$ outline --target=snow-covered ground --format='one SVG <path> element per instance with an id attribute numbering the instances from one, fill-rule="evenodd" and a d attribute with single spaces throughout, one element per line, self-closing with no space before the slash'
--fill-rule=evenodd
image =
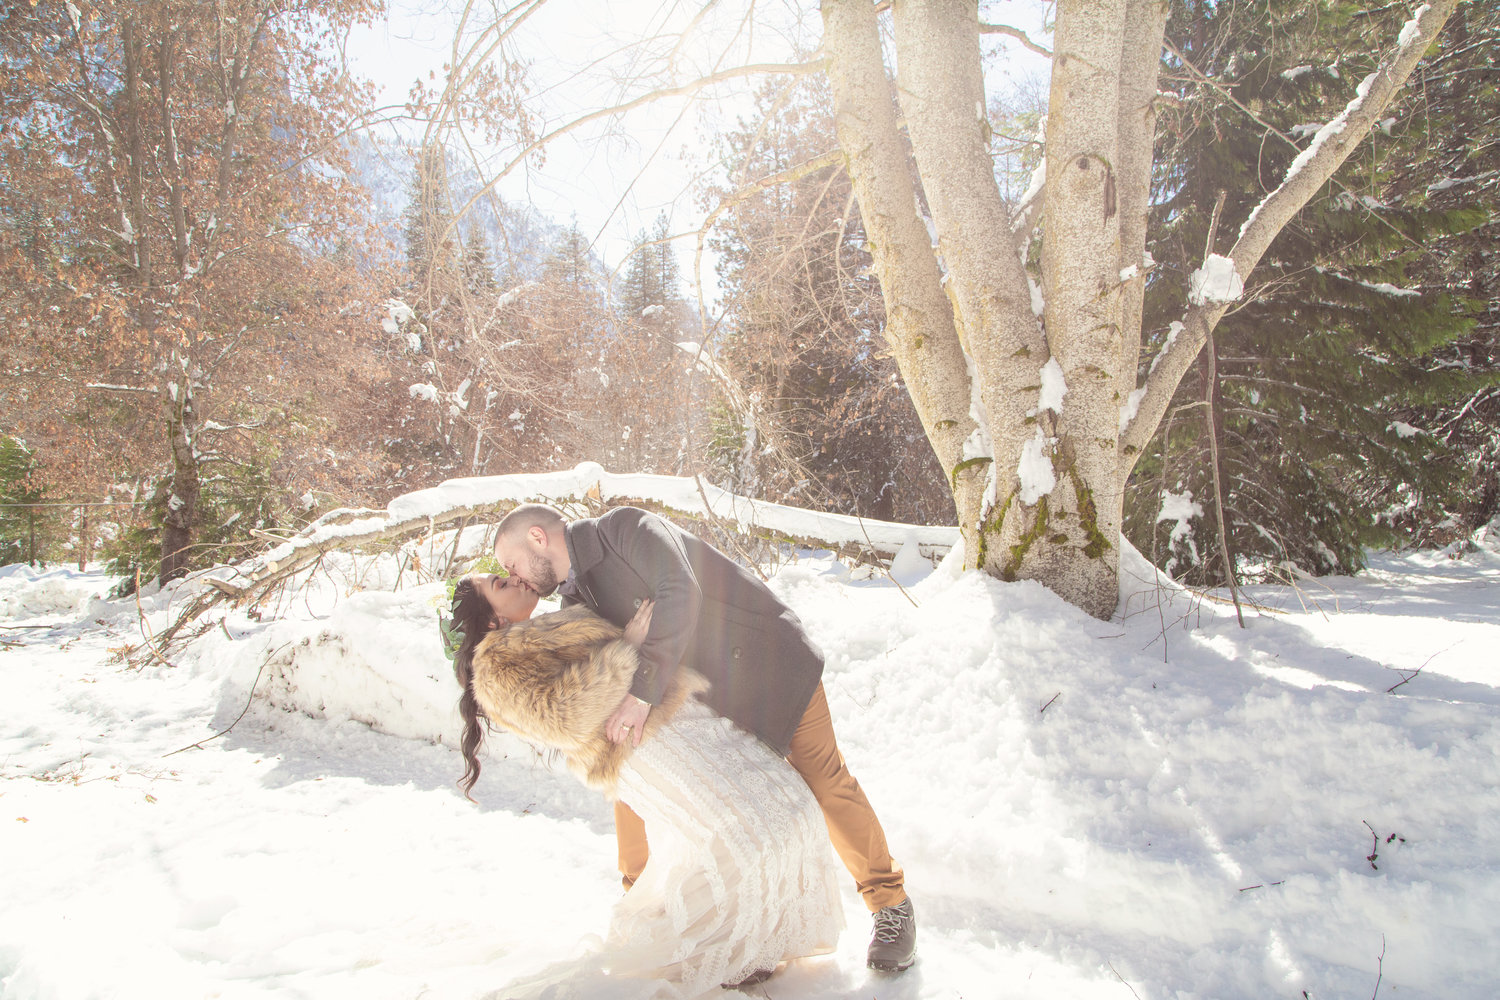
<path id="1" fill-rule="evenodd" d="M 1500 993 L 1500 584 L 1500 547 L 1493 538 L 1459 561 L 1437 553 L 1377 556 L 1368 575 L 1254 590 L 1243 631 L 1227 605 L 1181 592 L 1128 552 L 1120 613 L 1109 623 L 1090 618 L 1033 583 L 1006 584 L 944 564 L 905 588 L 813 553 L 782 564 L 771 580 L 828 653 L 825 679 L 844 751 L 882 817 L 920 916 L 919 964 L 893 978 L 863 968 L 869 921 L 850 886 L 846 929 L 836 955 L 790 964 L 755 992 L 779 1000 L 1013 998 L 1387 998 L 1489 1000 Z M 101 599 L 112 580 L 62 569 L 0 571 L 0 998 L 475 998 L 589 945 L 618 893 L 609 808 L 521 742 L 494 737 L 474 805 L 458 794 L 456 690 L 434 624 L 440 584 L 394 586 L 395 561 L 337 556 L 254 620 L 239 609 L 163 663 L 129 667 L 113 654 L 142 640 L 137 601 Z M 145 626 L 160 631 L 186 595 L 165 591 L 144 598 Z"/>

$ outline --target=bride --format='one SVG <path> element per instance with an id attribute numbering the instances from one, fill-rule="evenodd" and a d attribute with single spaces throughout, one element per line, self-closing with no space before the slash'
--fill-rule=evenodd
<path id="1" fill-rule="evenodd" d="M 559 753 L 583 783 L 634 808 L 651 829 L 651 860 L 612 914 L 608 939 L 597 955 L 558 966 L 495 994 L 502 997 L 684 998 L 708 995 L 725 986 L 760 981 L 783 960 L 832 952 L 843 923 L 824 819 L 805 782 L 783 758 L 694 699 L 706 683 L 685 669 L 649 714 L 639 746 L 607 740 L 603 725 L 629 690 L 637 665 L 636 651 L 650 626 L 652 605 L 646 601 L 623 631 L 580 605 L 531 618 L 538 597 L 529 589 L 492 574 L 475 574 L 457 582 L 445 636 L 463 692 L 459 708 L 465 724 L 461 745 L 467 768 L 459 786 L 468 794 L 479 777 L 483 719 Z"/>

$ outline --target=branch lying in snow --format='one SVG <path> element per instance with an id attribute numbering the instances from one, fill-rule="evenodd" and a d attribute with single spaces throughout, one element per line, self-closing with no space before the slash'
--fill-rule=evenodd
<path id="1" fill-rule="evenodd" d="M 1109 967 L 1112 973 L 1114 973 L 1121 983 L 1127 986 L 1127 987 L 1136 998 L 1136 1000 L 1140 1000 L 1139 994 L 1134 989 L 1114 967 L 1111 961 Z"/>
<path id="2" fill-rule="evenodd" d="M 1242 281 L 1248 279 L 1272 241 L 1333 174 L 1371 130 L 1402 87 L 1460 0 L 1438 0 L 1421 6 L 1403 28 L 1396 45 L 1383 58 L 1378 68 L 1360 83 L 1355 96 L 1339 115 L 1323 126 L 1288 171 L 1281 184 L 1252 211 L 1229 254 Z M 1191 306 L 1182 319 L 1183 333 L 1159 357 L 1146 381 L 1145 392 L 1136 415 L 1120 437 L 1121 452 L 1128 469 L 1146 448 L 1181 381 L 1214 328 L 1230 307 L 1228 303 L 1209 300 Z"/>
<path id="3" fill-rule="evenodd" d="M 1386 693 L 1392 693 L 1398 688 L 1404 685 L 1421 674 L 1427 665 L 1438 656 L 1452 649 L 1454 645 L 1450 646 L 1433 654 L 1420 666 L 1409 673 L 1396 668 L 1397 672 L 1403 674 L 1403 679 L 1386 690 Z"/>
<path id="4" fill-rule="evenodd" d="M 479 518 L 495 520 L 522 502 L 536 500 L 564 507 L 579 507 L 592 516 L 624 503 L 640 506 L 686 526 L 712 530 L 716 536 L 735 536 L 729 543 L 750 558 L 742 544 L 790 545 L 832 550 L 843 558 L 880 562 L 891 559 L 908 544 L 917 544 L 924 557 L 944 554 L 959 540 L 958 528 L 915 526 L 807 511 L 742 497 L 689 478 L 646 475 L 610 475 L 591 462 L 566 472 L 459 479 L 397 498 L 384 510 L 359 509 L 331 511 L 290 539 L 261 535 L 276 544 L 265 553 L 231 570 L 239 576 L 227 580 L 200 573 L 189 581 L 203 588 L 168 631 L 157 637 L 163 646 L 187 623 L 223 601 L 255 601 L 288 582 L 333 551 L 397 544 L 437 533 Z"/>

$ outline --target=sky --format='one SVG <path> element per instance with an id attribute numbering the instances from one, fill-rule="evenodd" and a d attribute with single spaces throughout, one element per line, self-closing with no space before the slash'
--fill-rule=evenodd
<path id="1" fill-rule="evenodd" d="M 1033 582 L 1006 583 L 963 569 L 934 531 L 866 522 L 874 537 L 902 545 L 888 574 L 803 548 L 766 567 L 772 589 L 797 612 L 826 656 L 825 683 L 841 749 L 879 814 L 918 913 L 918 963 L 894 978 L 864 968 L 870 922 L 851 884 L 839 885 L 846 926 L 832 954 L 789 962 L 751 996 L 791 1000 L 1295 1000 L 1491 1000 L 1500 990 L 1494 943 L 1500 936 L 1500 661 L 1500 522 L 1476 533 L 1468 550 L 1373 552 L 1367 574 L 1246 588 L 1246 628 L 1221 594 L 1185 591 L 1125 549 L 1117 614 L 1094 620 Z M 0 999 L 77 1000 L 215 996 L 232 1000 L 480 1000 L 554 962 L 581 961 L 597 948 L 619 894 L 609 805 L 531 747 L 503 733 L 491 735 L 474 804 L 458 794 L 456 687 L 440 650 L 435 614 L 445 590 L 411 569 L 442 564 L 453 538 L 442 533 L 379 556 L 330 555 L 289 589 L 255 608 L 218 606 L 197 638 L 157 659 L 121 654 L 163 630 L 202 582 L 111 601 L 109 576 L 64 566 L 0 568 L 0 851 Z M 581 468 L 556 475 L 460 480 L 396 500 L 382 517 L 399 521 L 488 496 L 643 496 L 837 541 L 864 538 L 861 525 L 712 492 L 701 498 L 692 481 Z M 470 527 L 457 549 L 464 562 L 488 548 L 482 528 Z M 328 545 L 337 530 L 323 527 L 298 543 Z"/>
<path id="2" fill-rule="evenodd" d="M 712 168 L 707 153 L 713 132 L 747 111 L 751 82 L 742 81 L 707 95 L 658 102 L 563 138 L 547 147 L 545 166 L 529 165 L 500 182 L 506 200 L 528 201 L 563 225 L 575 219 L 609 266 L 617 266 L 641 232 L 653 230 L 659 214 L 666 213 L 672 232 L 692 234 L 704 216 L 693 189 L 704 171 Z M 507 48 L 512 58 L 528 62 L 529 108 L 547 128 L 569 121 L 581 112 L 616 105 L 643 92 L 638 72 L 664 50 L 703 4 L 681 0 L 552 0 L 541 5 L 513 34 Z M 392 0 L 387 21 L 355 33 L 347 47 L 353 69 L 376 83 L 387 104 L 402 104 L 414 78 L 440 70 L 451 54 L 453 29 L 462 6 L 452 0 Z M 821 29 L 815 4 L 761 0 L 748 46 L 740 44 L 737 61 L 784 62 L 796 48 L 815 48 Z M 695 28 L 666 79 L 679 85 L 711 67 L 738 27 L 743 4 L 727 4 Z M 1009 54 L 990 74 L 992 88 L 1003 91 L 1027 74 L 1046 74 L 1045 62 L 1009 40 L 990 35 L 985 45 Z M 1020 25 L 1045 40 L 1043 21 L 1050 5 L 1026 0 L 1003 0 L 987 5 L 986 16 Z M 696 239 L 687 234 L 676 243 L 685 276 L 691 273 Z M 483 166 L 489 176 L 509 157 L 500 154 Z M 647 36 L 665 40 L 642 45 Z M 470 23 L 484 23 L 476 13 Z"/>

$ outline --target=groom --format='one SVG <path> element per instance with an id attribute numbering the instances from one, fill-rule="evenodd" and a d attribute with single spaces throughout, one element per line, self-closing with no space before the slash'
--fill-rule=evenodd
<path id="1" fill-rule="evenodd" d="M 511 576 L 543 597 L 559 591 L 564 607 L 580 602 L 622 628 L 644 599 L 654 601 L 650 632 L 639 650 L 640 664 L 631 690 L 605 725 L 609 740 L 639 744 L 643 724 L 681 664 L 688 663 L 712 683 L 704 700 L 719 713 L 752 732 L 789 761 L 803 777 L 824 812 L 832 843 L 875 918 L 867 964 L 881 971 L 904 971 L 915 958 L 915 921 L 902 870 L 891 859 L 880 823 L 837 747 L 821 679 L 824 660 L 795 615 L 759 579 L 713 547 L 654 514 L 634 507 L 615 507 L 600 517 L 567 522 L 562 512 L 544 504 L 524 504 L 500 521 L 494 555 Z M 615 809 L 621 873 L 628 889 L 644 869 L 649 854 L 644 822 L 622 802 Z"/>

